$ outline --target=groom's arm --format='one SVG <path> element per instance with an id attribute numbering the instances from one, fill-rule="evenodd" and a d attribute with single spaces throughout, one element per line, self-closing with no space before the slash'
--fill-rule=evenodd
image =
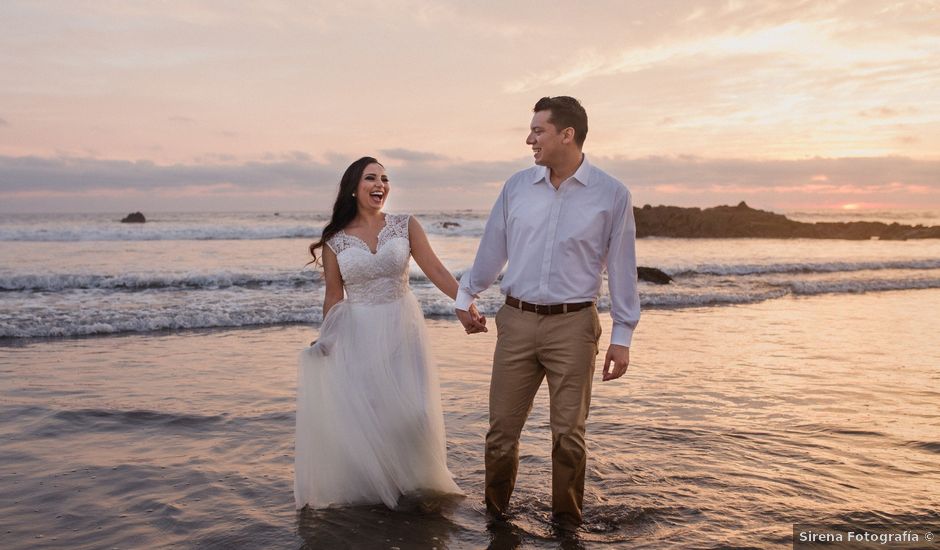
<path id="1" fill-rule="evenodd" d="M 640 317 L 640 304 L 637 286 L 637 264 L 635 248 L 636 229 L 631 197 L 629 191 L 624 188 L 624 193 L 617 202 L 617 212 L 612 225 L 607 258 L 608 283 L 611 305 L 610 313 L 613 320 L 613 326 L 610 344 L 605 360 L 603 375 L 604 381 L 618 378 L 624 374 L 629 364 L 629 350 L 633 334 Z M 609 370 L 612 362 L 614 366 L 613 371 Z"/>
<path id="2" fill-rule="evenodd" d="M 506 185 L 494 205 L 485 227 L 473 265 L 467 270 L 461 278 L 455 305 L 458 311 L 467 311 L 474 300 L 482 292 L 492 285 L 507 262 L 508 256 L 506 226 L 506 197 L 508 184 Z"/>

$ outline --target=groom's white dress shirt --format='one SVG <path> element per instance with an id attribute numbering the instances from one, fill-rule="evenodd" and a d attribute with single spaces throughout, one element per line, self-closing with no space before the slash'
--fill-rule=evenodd
<path id="1" fill-rule="evenodd" d="M 600 290 L 603 270 L 607 269 L 613 327 L 610 344 L 629 346 L 640 315 L 640 305 L 636 282 L 635 223 L 630 193 L 622 183 L 590 164 L 585 156 L 576 172 L 556 189 L 550 184 L 548 167 L 535 166 L 517 173 L 507 180 L 487 222 L 473 266 L 462 276 L 456 303 L 458 309 L 467 310 L 477 296 L 495 281 L 505 265 L 506 270 L 501 282 L 501 292 L 527 302 L 543 305 L 592 301 L 596 299 Z"/>

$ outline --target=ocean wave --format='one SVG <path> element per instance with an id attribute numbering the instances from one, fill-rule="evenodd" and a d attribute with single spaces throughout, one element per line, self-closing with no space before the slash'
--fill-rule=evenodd
<path id="1" fill-rule="evenodd" d="M 889 261 L 825 262 L 800 262 L 757 264 L 707 264 L 690 267 L 663 269 L 673 277 L 686 277 L 698 275 L 708 275 L 731 276 L 771 274 L 800 274 L 850 272 L 872 270 L 907 269 L 927 270 L 932 269 L 940 269 L 940 258 Z"/>
<path id="2" fill-rule="evenodd" d="M 96 241 L 259 240 L 303 238 L 312 240 L 319 238 L 325 221 L 311 220 L 308 224 L 296 219 L 286 219 L 281 222 L 266 220 L 261 223 L 254 219 L 247 218 L 243 220 L 221 220 L 216 223 L 191 221 L 149 221 L 143 224 L 124 224 L 110 220 L 105 222 L 98 220 L 64 223 L 51 220 L 45 223 L 0 224 L 0 241 L 53 242 Z M 428 235 L 481 237 L 486 220 L 475 217 L 457 217 L 437 216 L 425 217 L 417 216 Z"/>
<path id="3" fill-rule="evenodd" d="M 926 452 L 932 453 L 940 455 L 940 441 L 911 441 L 906 443 L 906 446 L 922 450 Z"/>
<path id="4" fill-rule="evenodd" d="M 714 292 L 705 292 L 685 294 L 677 294 L 667 293 L 641 296 L 641 307 L 652 307 L 675 308 L 757 303 L 782 297 L 790 293 L 787 289 L 773 288 L 762 291 Z M 604 297 L 598 301 L 598 308 L 604 310 L 609 309 L 609 298 Z"/>
<path id="5" fill-rule="evenodd" d="M 218 225 L 207 224 L 193 225 L 161 224 L 157 222 L 150 222 L 140 225 L 132 225 L 116 223 L 112 226 L 94 225 L 88 227 L 78 226 L 50 227 L 38 226 L 0 227 L 0 241 L 59 242 L 90 241 L 158 241 L 187 240 L 261 240 L 295 238 L 317 238 L 320 234 L 320 228 L 300 225 L 276 225 L 262 226 Z"/>
<path id="6" fill-rule="evenodd" d="M 322 284 L 321 270 L 307 268 L 294 271 L 240 272 L 225 270 L 210 272 L 175 272 L 111 274 L 73 273 L 56 274 L 34 273 L 0 275 L 0 292 L 20 291 L 49 292 L 92 289 L 137 291 L 159 289 L 221 289 L 234 287 L 251 288 L 305 288 Z M 913 270 L 926 272 L 940 267 L 940 260 L 923 259 L 919 260 L 878 262 L 844 262 L 809 264 L 741 265 L 704 266 L 693 270 L 674 270 L 671 274 L 680 284 L 695 277 L 708 276 L 736 277 L 745 280 L 748 276 L 781 275 L 789 278 L 782 282 L 766 280 L 772 284 L 792 285 L 796 293 L 811 293 L 814 282 L 806 282 L 794 277 L 799 275 L 849 273 L 864 271 Z M 904 287 L 906 278 L 884 277 L 870 278 L 870 283 L 854 281 L 841 283 L 847 292 L 884 289 L 885 281 L 893 288 L 933 288 L 933 284 L 925 284 L 921 278 Z M 412 265 L 409 271 L 410 284 L 417 286 L 429 286 L 433 284 L 420 269 Z M 462 268 L 450 272 L 459 281 L 466 270 Z"/>
<path id="7" fill-rule="evenodd" d="M 50 414 L 46 413 L 40 422 L 35 423 L 32 433 L 39 436 L 56 436 L 67 433 L 82 432 L 100 432 L 134 430 L 153 428 L 158 429 L 192 430 L 203 432 L 214 427 L 223 427 L 227 430 L 250 427 L 256 430 L 260 422 L 269 422 L 277 424 L 292 422 L 294 418 L 290 412 L 269 413 L 251 416 L 211 415 L 188 414 L 162 411 L 135 409 L 131 410 L 115 409 L 86 408 L 61 410 Z"/>
<path id="8" fill-rule="evenodd" d="M 68 337 L 216 328 L 231 328 L 302 323 L 315 324 L 323 320 L 319 308 L 286 308 L 269 306 L 261 307 L 239 307 L 215 306 L 205 302 L 192 304 L 189 309 L 166 308 L 149 311 L 127 311 L 119 305 L 105 309 L 101 307 L 93 311 L 68 312 L 54 309 L 30 312 L 18 318 L 0 320 L 0 338 L 35 338 Z"/>
<path id="9" fill-rule="evenodd" d="M 167 227 L 154 224 L 150 226 L 119 227 L 65 228 L 0 228 L 0 241 L 47 242 L 110 241 L 241 240 L 262 240 L 304 238 L 313 240 L 320 238 L 322 227 L 296 226 L 246 227 L 228 226 Z M 483 226 L 444 227 L 441 222 L 424 226 L 426 233 L 431 235 L 477 237 L 482 236 Z"/>
<path id="10" fill-rule="evenodd" d="M 163 289 L 191 290 L 196 289 L 221 289 L 234 287 L 255 288 L 269 287 L 298 288 L 320 284 L 324 278 L 318 269 L 305 269 L 304 270 L 261 273 L 237 272 L 230 271 L 173 273 L 127 273 L 118 275 L 106 274 L 57 274 L 35 273 L 0 276 L 0 292 L 30 291 L 35 292 L 54 292 L 97 289 L 103 290 L 128 291 Z M 430 279 L 416 267 L 409 272 L 410 283 L 417 285 L 432 285 Z M 458 280 L 462 277 L 464 270 L 456 270 L 451 273 Z"/>
<path id="11" fill-rule="evenodd" d="M 784 283 L 795 295 L 845 294 L 882 291 L 930 289 L 940 288 L 940 278 L 923 278 L 919 279 L 899 278 L 890 278 L 886 279 L 871 279 L 856 281 L 807 281 L 795 280 Z"/>
<path id="12" fill-rule="evenodd" d="M 199 329 L 298 324 L 318 325 L 322 319 L 320 290 L 300 293 L 290 288 L 231 288 L 215 290 L 182 290 L 165 293 L 126 293 L 102 291 L 98 289 L 76 290 L 66 293 L 6 293 L 5 307 L 0 309 L 0 339 L 63 337 Z M 791 295 L 805 296 L 940 288 L 940 277 L 845 280 L 786 280 L 755 282 L 724 287 L 708 286 L 699 288 L 681 285 L 641 285 L 641 306 L 646 309 L 702 307 L 763 302 Z M 454 319 L 453 301 L 428 284 L 413 288 L 426 317 Z M 505 300 L 495 285 L 481 295 L 478 304 L 483 312 L 492 317 Z M 598 300 L 598 309 L 606 312 L 610 307 L 609 296 L 604 292 Z"/>
<path id="13" fill-rule="evenodd" d="M 147 410 L 80 409 L 78 410 L 64 410 L 54 413 L 39 430 L 43 432 L 48 431 L 58 434 L 74 431 L 107 431 L 146 427 L 170 427 L 199 429 L 209 424 L 213 424 L 224 420 L 223 416 L 217 415 L 213 416 L 186 414 L 177 414 Z"/>
<path id="14" fill-rule="evenodd" d="M 94 289 L 111 290 L 188 289 L 216 289 L 234 287 L 255 288 L 269 286 L 286 286 L 299 287 L 322 280 L 322 276 L 315 270 L 299 270 L 295 272 L 259 273 L 244 273 L 225 271 L 202 273 L 132 273 L 117 275 L 93 274 L 25 274 L 0 276 L 0 291 L 18 291 L 51 292 Z"/>

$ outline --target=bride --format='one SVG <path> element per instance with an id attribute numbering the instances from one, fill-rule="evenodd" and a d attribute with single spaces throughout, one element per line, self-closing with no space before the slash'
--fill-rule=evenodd
<path id="1" fill-rule="evenodd" d="M 331 220 L 324 229 L 320 240 L 309 246 L 315 262 L 320 247 L 326 287 L 319 340 L 301 353 L 298 375 L 294 490 L 296 507 L 322 508 L 333 505 L 385 503 L 391 509 L 404 493 L 461 493 L 447 467 L 443 420 L 437 375 L 428 353 L 422 310 L 408 285 L 410 256 L 441 291 L 454 299 L 459 284 L 435 255 L 420 224 L 413 216 L 382 213 L 390 188 L 384 167 L 373 157 L 363 157 L 349 166 L 342 177 Z M 486 331 L 485 319 L 474 309 L 475 331 Z"/>

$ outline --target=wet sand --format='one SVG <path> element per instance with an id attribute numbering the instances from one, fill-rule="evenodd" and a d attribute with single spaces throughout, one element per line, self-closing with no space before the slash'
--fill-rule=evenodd
<path id="1" fill-rule="evenodd" d="M 541 390 L 523 436 L 520 475 L 510 524 L 488 527 L 482 505 L 482 444 L 486 426 L 489 368 L 495 333 L 468 338 L 453 320 L 427 320 L 440 371 L 451 469 L 467 496 L 464 500 L 439 502 L 408 501 L 396 512 L 379 506 L 297 513 L 292 502 L 292 459 L 296 352 L 315 337 L 315 328 L 292 326 L 5 342 L 0 349 L 0 543 L 5 548 L 399 548 L 790 547 L 792 523 L 892 526 L 940 524 L 940 352 L 935 335 L 940 313 L 940 290 L 923 290 L 781 299 L 749 305 L 646 312 L 634 342 L 631 368 L 623 380 L 601 384 L 598 370 L 588 434 L 589 453 L 585 525 L 574 535 L 560 536 L 550 523 L 550 445 L 546 391 Z M 611 323 L 603 314 L 604 343 Z"/>

